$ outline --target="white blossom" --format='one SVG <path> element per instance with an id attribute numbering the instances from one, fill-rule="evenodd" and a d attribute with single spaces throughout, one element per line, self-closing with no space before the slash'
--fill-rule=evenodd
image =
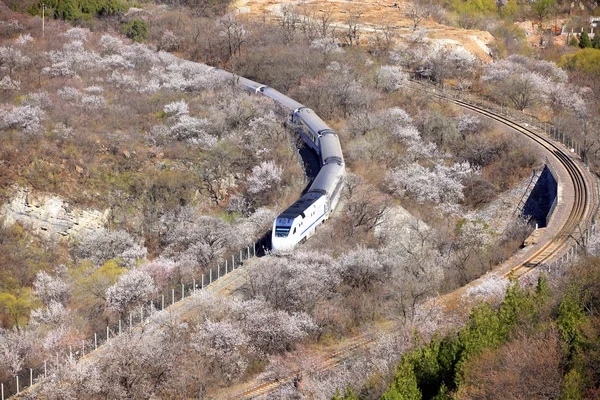
<path id="1" fill-rule="evenodd" d="M 502 298 L 506 292 L 509 281 L 507 279 L 493 275 L 489 275 L 469 285 L 463 295 L 463 297 L 474 297 L 486 299 L 493 298 Z"/>
<path id="2" fill-rule="evenodd" d="M 104 89 L 100 86 L 89 86 L 84 89 L 85 92 L 91 95 L 99 95 L 103 93 Z"/>
<path id="3" fill-rule="evenodd" d="M 126 265 L 131 266 L 138 260 L 146 257 L 147 250 L 135 242 L 134 238 L 125 231 L 114 231 L 98 230 L 87 234 L 80 239 L 74 246 L 73 251 L 74 256 L 80 259 L 90 259 L 95 265 L 100 266 L 105 262 L 111 259 L 120 258 L 124 261 Z"/>
<path id="4" fill-rule="evenodd" d="M 326 54 L 343 53 L 343 49 L 341 48 L 341 44 L 338 39 L 322 38 L 317 38 L 312 41 L 309 48 L 320 51 Z"/>
<path id="5" fill-rule="evenodd" d="M 84 42 L 88 40 L 88 34 L 91 32 L 87 29 L 76 27 L 74 27 L 69 29 L 64 33 L 60 35 L 63 36 L 71 40 L 76 41 Z"/>
<path id="6" fill-rule="evenodd" d="M 20 88 L 21 82 L 16 80 L 11 79 L 11 77 L 7 75 L 5 75 L 0 81 L 0 89 L 5 90 L 19 90 Z"/>
<path id="7" fill-rule="evenodd" d="M 306 313 L 300 313 L 290 314 L 284 311 L 271 309 L 263 300 L 256 299 L 244 302 L 241 306 L 240 312 L 240 323 L 242 330 L 249 338 L 253 346 L 258 350 L 266 354 L 282 353 L 293 349 L 294 344 L 306 337 L 317 328 L 313 320 Z"/>
<path id="8" fill-rule="evenodd" d="M 51 77 L 72 77 L 77 75 L 75 71 L 71 69 L 67 62 L 62 61 L 54 64 L 52 66 L 43 68 L 41 72 L 43 75 Z"/>
<path id="9" fill-rule="evenodd" d="M 69 127 L 64 124 L 59 122 L 55 126 L 52 130 L 52 132 L 60 138 L 62 139 L 66 139 L 72 136 L 73 132 L 73 128 Z"/>
<path id="10" fill-rule="evenodd" d="M 160 40 L 160 48 L 166 51 L 173 51 L 177 49 L 179 45 L 179 39 L 173 32 L 169 30 L 165 30 Z"/>
<path id="11" fill-rule="evenodd" d="M 55 302 L 66 305 L 69 300 L 71 293 L 71 286 L 59 277 L 52 277 L 46 271 L 39 271 L 36 275 L 34 282 L 33 281 L 34 294 L 41 299 L 44 304 L 48 306 L 50 303 Z"/>
<path id="12" fill-rule="evenodd" d="M 139 269 L 134 269 L 120 276 L 118 282 L 106 290 L 106 299 L 107 307 L 111 310 L 118 313 L 122 313 L 131 307 L 139 305 L 148 300 L 157 291 L 152 277 L 145 272 Z"/>
<path id="13" fill-rule="evenodd" d="M 19 107 L 14 107 L 9 111 L 0 109 L 0 129 L 19 129 L 27 133 L 31 133 L 35 132 L 41 128 L 41 122 L 45 115 L 44 111 L 40 107 L 27 105 Z"/>
<path id="14" fill-rule="evenodd" d="M 8 71 L 9 74 L 13 73 L 16 70 L 26 66 L 31 63 L 31 59 L 23 54 L 20 50 L 14 47 L 10 46 L 0 47 L 0 71 Z"/>
<path id="15" fill-rule="evenodd" d="M 85 108 L 89 110 L 100 109 L 106 107 L 108 103 L 106 99 L 102 96 L 98 95 L 83 95 L 80 100 L 80 105 Z"/>
<path id="16" fill-rule="evenodd" d="M 102 57 L 101 62 L 101 67 L 108 71 L 112 71 L 118 69 L 132 69 L 136 66 L 133 63 L 127 60 L 122 56 L 118 54 L 111 54 L 106 56 Z"/>
<path id="17" fill-rule="evenodd" d="M 472 134 L 477 132 L 481 129 L 482 125 L 481 119 L 477 116 L 469 114 L 461 114 L 457 119 L 457 127 L 459 131 L 464 134 Z"/>
<path id="18" fill-rule="evenodd" d="M 456 163 L 449 167 L 440 164 L 436 164 L 433 169 L 426 168 L 417 163 L 410 164 L 404 167 L 391 171 L 388 175 L 392 189 L 401 195 L 408 194 L 415 197 L 419 202 L 428 202 L 452 204 L 461 201 L 464 197 L 462 190 L 464 186 L 463 183 L 465 179 L 478 171 L 472 168 L 468 161 L 463 163 Z"/>
<path id="19" fill-rule="evenodd" d="M 80 91 L 75 88 L 67 86 L 67 87 L 62 88 L 57 91 L 57 95 L 62 98 L 72 103 L 77 103 L 83 94 Z"/>
<path id="20" fill-rule="evenodd" d="M 273 161 L 263 161 L 260 165 L 253 167 L 251 176 L 248 179 L 248 191 L 253 194 L 263 193 L 277 187 L 281 181 L 283 172 L 282 168 L 278 167 Z"/>
<path id="21" fill-rule="evenodd" d="M 34 325 L 47 324 L 51 324 L 56 325 L 63 324 L 69 318 L 70 314 L 70 310 L 66 309 L 63 304 L 55 301 L 51 301 L 46 307 L 42 308 L 38 308 L 31 311 L 30 316 L 30 323 Z"/>
<path id="22" fill-rule="evenodd" d="M 248 364 L 248 360 L 243 353 L 243 348 L 247 346 L 249 341 L 248 337 L 236 324 L 229 322 L 213 322 L 209 320 L 199 326 L 198 330 L 192 337 L 192 346 L 206 358 L 205 363 L 213 364 L 213 369 L 217 369 L 221 376 L 230 381 L 240 376 L 245 370 Z"/>
<path id="23" fill-rule="evenodd" d="M 165 105 L 163 109 L 164 113 L 168 116 L 178 116 L 185 115 L 189 114 L 188 104 L 185 100 L 181 100 L 179 101 L 173 102 Z"/>
<path id="24" fill-rule="evenodd" d="M 177 140 L 187 140 L 202 147 L 204 149 L 209 149 L 217 143 L 217 138 L 211 135 L 206 132 L 209 122 L 206 118 L 198 118 L 190 116 L 186 114 L 183 114 L 178 117 L 176 122 L 170 126 L 170 132 L 173 138 Z"/>
<path id="25" fill-rule="evenodd" d="M 16 39 L 16 43 L 19 45 L 24 46 L 33 41 L 34 40 L 32 36 L 31 35 L 27 33 L 28 34 L 20 34 L 18 38 Z"/>
<path id="26" fill-rule="evenodd" d="M 125 47 L 121 39 L 108 35 L 103 35 L 100 40 L 100 44 L 101 44 L 103 48 L 105 53 L 110 54 L 118 54 L 122 52 Z"/>
<path id="27" fill-rule="evenodd" d="M 17 330 L 16 328 L 12 330 L 5 330 L 0 328 L 0 372 L 6 375 L 12 375 L 20 372 L 24 364 L 26 358 L 30 357 L 33 351 L 34 345 L 39 339 L 32 330 L 26 329 Z"/>
<path id="28" fill-rule="evenodd" d="M 27 105 L 33 107 L 46 108 L 51 107 L 52 103 L 48 94 L 46 91 L 42 91 L 38 92 L 32 93 L 27 94 L 23 100 L 23 105 Z"/>
<path id="29" fill-rule="evenodd" d="M 408 73 L 405 72 L 398 66 L 385 65 L 380 67 L 379 71 L 377 72 L 376 79 L 379 87 L 383 88 L 386 91 L 391 93 L 396 91 L 403 87 L 408 81 Z"/>
<path id="30" fill-rule="evenodd" d="M 158 288 L 166 288 L 173 278 L 178 268 L 177 262 L 167 258 L 159 258 L 152 261 L 145 263 L 137 268 L 151 276 L 155 283 Z"/>

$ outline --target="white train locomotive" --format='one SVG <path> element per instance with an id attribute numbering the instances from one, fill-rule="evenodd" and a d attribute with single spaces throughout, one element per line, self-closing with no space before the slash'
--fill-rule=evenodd
<path id="1" fill-rule="evenodd" d="M 242 77 L 237 77 L 225 71 L 219 70 L 227 79 L 236 79 L 240 85 L 250 92 L 263 95 L 270 98 L 277 103 L 290 110 L 290 119 L 305 143 L 317 153 L 320 159 L 321 167 L 307 192 L 277 217 L 273 224 L 272 235 L 272 249 L 276 251 L 284 251 L 292 249 L 295 245 L 312 235 L 315 231 L 317 226 L 328 219 L 338 203 L 344 183 L 345 168 L 343 156 L 338 136 L 314 111 L 279 92 L 269 87 Z"/>

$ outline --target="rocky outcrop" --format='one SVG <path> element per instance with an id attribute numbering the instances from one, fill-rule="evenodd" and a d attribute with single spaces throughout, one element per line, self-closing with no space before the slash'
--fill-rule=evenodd
<path id="1" fill-rule="evenodd" d="M 4 224 L 9 226 L 19 222 L 33 233 L 53 238 L 60 237 L 66 238 L 74 234 L 103 229 L 108 217 L 109 209 L 102 211 L 78 207 L 59 197 L 48 193 L 34 193 L 31 188 L 17 186 L 13 188 L 11 200 L 0 208 L 0 215 L 4 220 Z"/>

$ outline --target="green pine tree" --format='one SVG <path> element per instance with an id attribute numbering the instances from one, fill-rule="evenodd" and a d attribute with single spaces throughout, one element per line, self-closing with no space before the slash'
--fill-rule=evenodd
<path id="1" fill-rule="evenodd" d="M 600 49 L 600 34 L 597 34 L 595 33 L 591 43 L 592 43 L 592 47 L 595 49 Z"/>
<path id="2" fill-rule="evenodd" d="M 562 388 L 561 399 L 566 400 L 582 400 L 582 390 L 584 382 L 579 373 L 574 367 L 565 375 L 563 379 Z"/>
<path id="3" fill-rule="evenodd" d="M 579 42 L 576 36 L 574 34 L 569 41 L 569 46 L 576 47 L 579 45 Z"/>
<path id="4" fill-rule="evenodd" d="M 588 48 L 592 47 L 592 43 L 587 32 L 584 30 L 580 36 L 579 45 L 580 48 Z"/>
<path id="5" fill-rule="evenodd" d="M 396 372 L 393 383 L 387 391 L 382 395 L 381 400 L 422 400 L 422 395 L 418 387 L 417 381 L 412 363 L 404 357 Z"/>

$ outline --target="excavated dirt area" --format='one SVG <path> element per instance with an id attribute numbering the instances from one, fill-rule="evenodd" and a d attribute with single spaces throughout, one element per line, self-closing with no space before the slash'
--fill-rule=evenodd
<path id="1" fill-rule="evenodd" d="M 308 15 L 318 15 L 318 13 L 325 13 L 330 14 L 333 25 L 339 30 L 347 29 L 349 16 L 360 14 L 358 22 L 362 38 L 385 26 L 393 27 L 397 34 L 399 40 L 413 33 L 413 22 L 408 15 L 412 4 L 408 1 L 380 0 L 311 0 L 299 2 L 291 2 L 279 0 L 239 0 L 234 6 L 237 13 L 259 18 L 277 18 L 281 13 L 281 5 L 295 4 Z M 462 46 L 468 51 L 485 61 L 490 61 L 489 49 L 487 45 L 494 39 L 489 32 L 484 31 L 460 29 L 439 24 L 428 18 L 419 24 L 419 29 L 423 31 L 428 38 L 447 46 Z"/>

